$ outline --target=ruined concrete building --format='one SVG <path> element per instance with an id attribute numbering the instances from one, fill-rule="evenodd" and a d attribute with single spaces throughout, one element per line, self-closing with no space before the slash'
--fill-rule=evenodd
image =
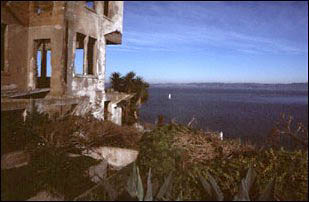
<path id="1" fill-rule="evenodd" d="M 123 8 L 123 2 L 119 1 L 33 1 L 25 2 L 1 1 L 1 106 L 2 110 L 30 109 L 34 104 L 40 111 L 53 111 L 57 110 L 63 112 L 74 105 L 76 114 L 82 114 L 89 110 L 98 119 L 108 119 L 121 125 L 121 108 L 117 107 L 117 103 L 133 96 L 114 92 L 106 93 L 105 88 L 106 46 L 121 44 L 122 40 Z"/>

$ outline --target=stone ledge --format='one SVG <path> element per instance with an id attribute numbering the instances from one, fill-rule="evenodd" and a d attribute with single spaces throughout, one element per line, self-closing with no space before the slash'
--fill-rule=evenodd
<path id="1" fill-rule="evenodd" d="M 6 154 L 5 154 L 1 156 L 1 170 L 11 169 L 13 168 L 17 168 L 28 165 L 29 159 L 30 161 L 30 157 L 29 153 L 28 153 L 24 151 L 17 151 L 13 152 L 10 153 Z"/>

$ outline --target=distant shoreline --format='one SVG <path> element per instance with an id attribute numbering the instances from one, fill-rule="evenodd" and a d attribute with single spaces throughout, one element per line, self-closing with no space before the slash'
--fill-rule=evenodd
<path id="1" fill-rule="evenodd" d="M 149 84 L 156 85 L 183 85 L 200 84 L 217 84 L 234 85 L 308 85 L 308 82 L 301 82 L 283 83 L 264 83 L 246 82 L 190 82 L 180 83 L 170 82 L 164 83 L 160 82 L 162 83 L 151 83 Z"/>
<path id="2" fill-rule="evenodd" d="M 215 82 L 192 82 L 188 83 L 150 83 L 150 87 L 199 87 L 230 87 L 237 88 L 241 87 L 250 88 L 266 87 L 285 88 L 299 88 L 308 89 L 308 82 L 292 83 L 243 83 L 237 82 L 233 83 Z M 105 83 L 106 87 L 109 87 L 110 85 L 109 83 Z"/>
<path id="3" fill-rule="evenodd" d="M 300 83 L 280 84 L 275 84 L 249 83 L 158 83 L 154 84 L 150 84 L 150 87 L 164 87 L 185 88 L 215 88 L 236 89 L 256 89 L 287 90 L 299 90 L 308 91 L 308 83 Z"/>

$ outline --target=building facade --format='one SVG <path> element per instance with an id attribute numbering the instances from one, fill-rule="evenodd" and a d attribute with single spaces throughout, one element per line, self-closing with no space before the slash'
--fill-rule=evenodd
<path id="1" fill-rule="evenodd" d="M 121 44 L 122 40 L 123 12 L 123 2 L 119 1 L 30 1 L 26 2 L 1 1 L 1 88 L 8 86 L 12 86 L 19 92 L 33 92 L 36 90 L 47 89 L 48 93 L 45 99 L 52 98 L 66 98 L 87 97 L 92 103 L 99 100 L 103 109 L 105 101 L 115 102 L 107 99 L 114 96 L 106 96 L 105 89 L 106 46 Z"/>

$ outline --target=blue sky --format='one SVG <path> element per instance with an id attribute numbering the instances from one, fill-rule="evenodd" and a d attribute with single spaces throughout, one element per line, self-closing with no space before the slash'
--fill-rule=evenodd
<path id="1" fill-rule="evenodd" d="M 308 2 L 302 2 L 182 2 L 140 2 L 124 1 L 124 16 L 122 45 L 108 45 L 106 54 L 107 58 L 106 76 L 109 77 L 111 73 L 116 71 L 125 74 L 130 71 L 134 71 L 150 83 L 181 82 L 241 82 L 274 83 L 308 82 Z"/>

